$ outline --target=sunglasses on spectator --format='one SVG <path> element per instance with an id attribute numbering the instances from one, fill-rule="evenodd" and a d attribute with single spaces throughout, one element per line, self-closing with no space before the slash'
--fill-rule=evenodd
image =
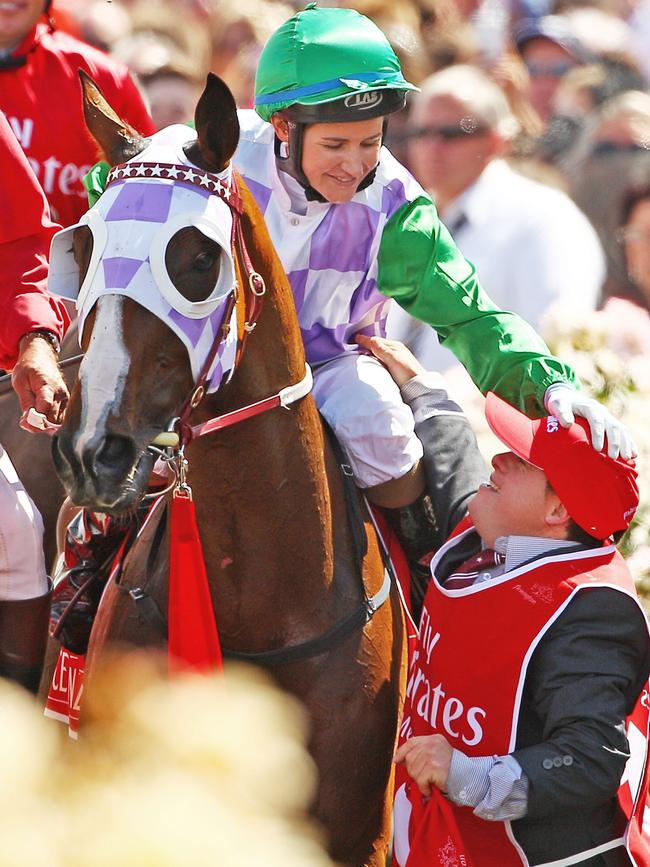
<path id="1" fill-rule="evenodd" d="M 413 139 L 440 139 L 447 141 L 461 140 L 485 134 L 490 131 L 488 126 L 479 124 L 469 124 L 465 125 L 454 125 L 432 126 L 412 129 L 408 134 L 408 138 Z"/>
<path id="2" fill-rule="evenodd" d="M 648 151 L 648 148 L 640 144 L 629 142 L 628 143 L 611 141 L 601 141 L 595 143 L 591 151 L 593 156 L 606 156 L 621 153 L 636 153 L 642 151 Z"/>
<path id="3" fill-rule="evenodd" d="M 561 78 L 574 68 L 575 64 L 570 61 L 559 61 L 555 63 L 544 64 L 528 60 L 525 64 L 531 78 L 550 77 L 557 78 Z"/>

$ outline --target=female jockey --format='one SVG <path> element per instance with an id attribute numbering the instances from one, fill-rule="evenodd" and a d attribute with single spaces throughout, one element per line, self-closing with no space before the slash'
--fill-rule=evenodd
<path id="1" fill-rule="evenodd" d="M 0 306 L 4 313 L 0 325 L 0 367 L 12 370 L 12 381 L 24 412 L 32 407 L 54 423 L 60 421 L 68 395 L 57 361 L 57 346 L 69 321 L 64 305 L 46 292 L 47 252 L 51 236 L 59 227 L 49 221 L 49 213 L 43 192 L 4 115 L 0 112 L 0 272 Z M 37 690 L 45 649 L 51 594 L 45 568 L 42 543 L 43 527 L 39 513 L 19 481 L 8 455 L 0 444 L 0 676 L 15 680 L 33 691 Z"/>
<path id="2" fill-rule="evenodd" d="M 357 482 L 372 501 L 389 509 L 404 541 L 422 536 L 428 524 L 420 465 L 422 446 L 415 435 L 413 416 L 385 368 L 358 348 L 356 334 L 383 336 L 390 297 L 411 314 L 434 327 L 445 346 L 454 352 L 482 391 L 490 389 L 533 416 L 551 412 L 567 427 L 576 413 L 590 420 L 594 448 L 601 450 L 605 431 L 611 452 L 629 456 L 633 448 L 625 432 L 600 404 L 581 397 L 573 370 L 549 354 L 544 342 L 523 319 L 495 307 L 482 290 L 473 266 L 465 260 L 437 215 L 433 201 L 406 169 L 382 146 L 389 115 L 404 107 L 407 91 L 417 89 L 403 78 L 398 60 L 383 33 L 366 17 L 348 8 L 319 8 L 312 2 L 272 34 L 261 55 L 255 84 L 255 110 L 240 111 L 241 139 L 234 161 L 262 210 L 273 241 L 292 284 L 307 355 L 314 370 L 314 396 L 322 413 L 342 442 Z"/>

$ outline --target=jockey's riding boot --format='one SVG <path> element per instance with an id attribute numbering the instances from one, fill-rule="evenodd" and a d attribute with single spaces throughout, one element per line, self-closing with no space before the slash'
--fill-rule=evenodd
<path id="1" fill-rule="evenodd" d="M 430 497 L 425 491 L 412 503 L 401 508 L 383 509 L 383 513 L 402 546 L 410 568 L 411 578 L 411 598 L 412 614 L 417 624 L 421 611 L 423 599 L 430 579 L 429 563 L 434 552 L 442 544 Z"/>
<path id="2" fill-rule="evenodd" d="M 0 600 L 0 676 L 18 683 L 34 694 L 37 692 L 41 676 L 46 648 L 52 589 L 50 584 L 49 590 L 41 596 L 22 600 Z"/>

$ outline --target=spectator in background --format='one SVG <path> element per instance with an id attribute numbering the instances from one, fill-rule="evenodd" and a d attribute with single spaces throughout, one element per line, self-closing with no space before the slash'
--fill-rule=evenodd
<path id="1" fill-rule="evenodd" d="M 186 123 L 193 119 L 195 107 L 202 90 L 208 70 L 193 58 L 183 53 L 171 35 L 150 30 L 137 30 L 114 44 L 112 53 L 126 64 L 135 73 L 146 96 L 153 122 L 157 130 L 176 123 Z"/>
<path id="2" fill-rule="evenodd" d="M 592 117 L 574 148 L 563 163 L 563 167 L 571 195 L 595 227 L 605 252 L 607 261 L 607 276 L 603 292 L 604 299 L 612 296 L 638 298 L 638 291 L 629 277 L 621 245 L 616 241 L 624 195 L 629 188 L 650 183 L 650 94 L 639 91 L 628 91 L 606 101 Z"/>
<path id="3" fill-rule="evenodd" d="M 612 97 L 627 90 L 644 90 L 648 84 L 633 51 L 633 31 L 620 17 L 611 4 L 609 9 L 580 4 L 573 0 L 563 4 L 561 19 L 569 26 L 575 37 L 592 59 L 591 64 L 575 67 L 562 78 L 552 99 L 551 115 L 547 121 L 546 131 L 534 147 L 534 155 L 546 163 L 562 167 L 565 159 L 578 139 L 587 119 L 588 113 Z"/>
<path id="4" fill-rule="evenodd" d="M 267 0 L 248 0 L 244 6 L 240 0 L 221 0 L 212 17 L 210 28 L 212 36 L 212 47 L 211 70 L 226 81 L 239 107 L 248 108 L 253 107 L 255 78 L 257 63 L 263 47 L 270 35 L 293 14 L 292 4 Z"/>
<path id="5" fill-rule="evenodd" d="M 650 312 L 650 182 L 643 186 L 632 188 L 623 195 L 622 222 L 618 237 L 623 246 L 624 257 L 629 277 L 639 291 L 639 298 L 633 299 Z"/>
<path id="6" fill-rule="evenodd" d="M 97 50 L 56 29 L 50 13 L 51 0 L 22 0 L 22 3 L 0 4 L 0 107 L 5 113 L 45 192 L 55 219 L 65 225 L 75 223 L 88 206 L 82 182 L 83 176 L 97 159 L 97 147 L 85 130 L 78 70 L 82 67 L 94 78 L 115 110 L 140 132 L 148 136 L 154 128 L 141 97 L 126 68 Z"/>
<path id="7" fill-rule="evenodd" d="M 527 68 L 530 79 L 529 90 L 529 100 L 543 122 L 547 122 L 551 116 L 554 95 L 564 76 L 572 69 L 593 59 L 591 55 L 577 39 L 569 22 L 561 16 L 546 16 L 539 19 L 524 21 L 517 27 L 513 35 L 516 46 Z"/>
<path id="8" fill-rule="evenodd" d="M 151 74 L 142 77 L 141 82 L 147 97 L 151 114 L 155 127 L 159 130 L 173 124 L 185 123 L 193 119 L 195 107 L 202 90 L 202 83 L 190 71 L 181 64 L 170 63 L 161 67 Z"/>
<path id="9" fill-rule="evenodd" d="M 485 73 L 474 67 L 461 65 L 438 72 L 422 83 L 422 93 L 414 95 L 411 117 L 411 162 L 416 176 L 433 197 L 444 220 L 464 255 L 478 268 L 486 292 L 498 306 L 517 312 L 537 329 L 550 306 L 560 302 L 566 309 L 585 310 L 596 308 L 605 272 L 603 255 L 597 235 L 585 217 L 565 194 L 516 173 L 505 161 L 519 127 L 501 90 Z M 446 369 L 454 360 L 450 353 L 439 348 L 434 334 L 398 309 L 390 311 L 388 334 L 407 342 L 428 368 Z"/>
<path id="10" fill-rule="evenodd" d="M 643 90 L 645 82 L 640 72 L 622 61 L 606 60 L 600 62 L 578 67 L 569 72 L 561 82 L 556 92 L 553 103 L 553 114 L 555 118 L 564 116 L 584 119 L 608 99 L 628 90 Z"/>

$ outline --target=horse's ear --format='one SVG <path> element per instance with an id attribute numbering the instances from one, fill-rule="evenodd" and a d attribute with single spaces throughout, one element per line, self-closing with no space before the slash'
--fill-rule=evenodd
<path id="1" fill-rule="evenodd" d="M 83 97 L 83 108 L 86 124 L 91 134 L 100 146 L 107 160 L 112 166 L 123 162 L 135 156 L 143 150 L 145 141 L 143 137 L 118 116 L 108 103 L 96 83 L 82 68 L 78 70 L 81 82 Z"/>
<path id="2" fill-rule="evenodd" d="M 186 151 L 189 158 L 199 166 L 209 171 L 218 172 L 224 169 L 234 154 L 238 143 L 240 130 L 235 101 L 227 85 L 216 75 L 209 73 L 204 91 L 199 99 L 195 112 L 195 123 L 198 139 Z"/>

